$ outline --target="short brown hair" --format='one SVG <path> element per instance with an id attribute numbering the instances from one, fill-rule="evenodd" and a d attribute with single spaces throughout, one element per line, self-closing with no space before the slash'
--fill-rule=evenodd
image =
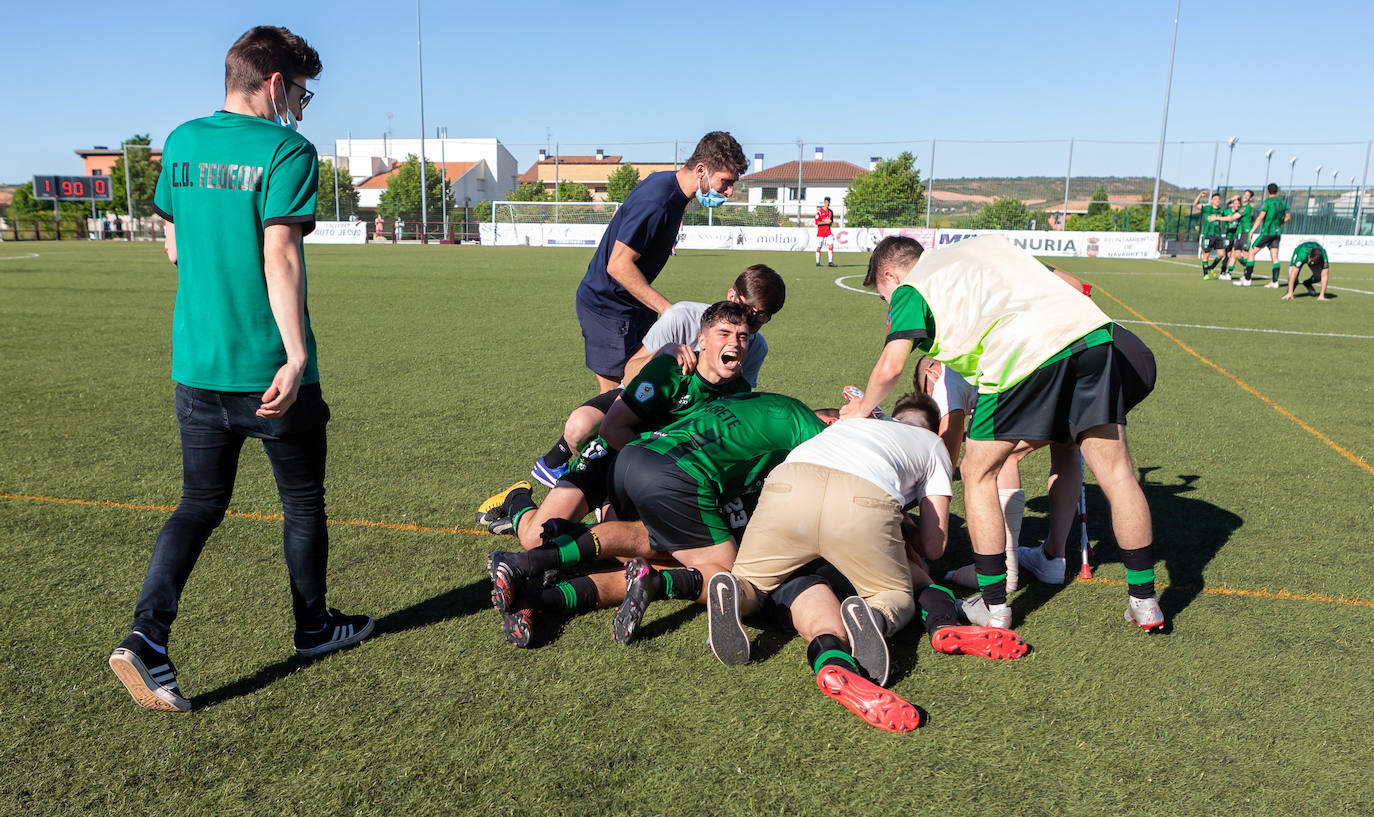
<path id="1" fill-rule="evenodd" d="M 1324 253 L 1320 247 L 1314 247 L 1307 253 L 1307 264 L 1315 271 L 1321 270 L 1327 268 L 1327 262 Z"/>
<path id="2" fill-rule="evenodd" d="M 323 71 L 318 53 L 303 39 L 284 27 L 270 26 L 258 26 L 244 33 L 230 48 L 225 58 L 225 82 L 226 92 L 252 93 L 258 89 L 263 81 L 274 73 L 280 72 L 288 81 L 300 76 L 315 78 Z"/>
<path id="3" fill-rule="evenodd" d="M 750 305 L 767 313 L 771 316 L 780 312 L 784 305 L 786 293 L 785 282 L 771 267 L 761 264 L 756 264 L 745 268 L 735 281 L 733 288 L 736 294 Z"/>
<path id="4" fill-rule="evenodd" d="M 742 304 L 730 301 L 720 301 L 713 304 L 706 309 L 702 316 L 700 327 L 702 333 L 719 323 L 741 324 L 747 326 L 749 325 L 749 308 Z"/>
<path id="5" fill-rule="evenodd" d="M 748 167 L 742 146 L 727 132 L 714 131 L 705 135 L 697 144 L 692 154 L 685 163 L 689 167 L 699 163 L 704 163 L 710 173 L 730 169 L 737 175 L 742 175 Z"/>
<path id="6" fill-rule="evenodd" d="M 892 416 L 896 420 L 934 432 L 938 432 L 940 415 L 938 405 L 932 397 L 920 391 L 906 394 L 899 398 L 894 406 Z"/>
<path id="7" fill-rule="evenodd" d="M 922 245 L 914 239 L 903 236 L 890 236 L 880 240 L 871 253 L 867 273 L 863 282 L 864 287 L 875 287 L 878 273 L 893 266 L 905 271 L 915 264 L 923 252 Z"/>

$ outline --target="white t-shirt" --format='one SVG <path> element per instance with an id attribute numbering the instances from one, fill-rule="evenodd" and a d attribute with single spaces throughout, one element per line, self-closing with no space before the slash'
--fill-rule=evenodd
<path id="1" fill-rule="evenodd" d="M 857 476 L 876 485 L 906 507 L 927 496 L 952 496 L 952 468 L 947 451 L 941 439 L 931 431 L 895 421 L 866 418 L 851 418 L 837 422 L 792 450 L 784 462 L 814 464 Z"/>
<path id="2" fill-rule="evenodd" d="M 698 342 L 702 317 L 710 304 L 698 302 L 683 301 L 675 304 L 662 314 L 645 335 L 641 345 L 656 354 L 664 345 L 671 343 L 684 344 L 699 352 Z M 750 337 L 749 344 L 742 365 L 742 376 L 752 388 L 757 386 L 758 373 L 768 352 L 768 346 L 763 336 L 757 333 Z"/>
<path id="3" fill-rule="evenodd" d="M 958 373 L 946 365 L 940 363 L 941 375 L 933 385 L 931 396 L 939 408 L 939 413 L 942 418 L 957 410 L 963 410 L 966 415 L 971 412 L 976 395 L 971 385 Z"/>

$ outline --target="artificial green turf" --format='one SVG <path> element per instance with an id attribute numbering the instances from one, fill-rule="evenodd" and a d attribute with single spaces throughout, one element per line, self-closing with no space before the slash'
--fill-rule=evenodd
<path id="1" fill-rule="evenodd" d="M 128 623 L 162 512 L 0 499 L 0 547 L 9 573 L 0 613 L 6 683 L 0 695 L 0 813 L 61 814 L 146 810 L 172 814 L 817 814 L 1357 814 L 1374 812 L 1374 790 L 1365 725 L 1373 712 L 1372 476 L 1147 325 L 1131 323 L 1159 360 L 1159 388 L 1131 417 L 1130 442 L 1154 512 L 1160 579 L 1180 585 L 1161 594 L 1175 631 L 1151 638 L 1121 621 L 1125 590 L 1107 583 L 1031 588 L 1015 596 L 1018 628 L 1035 649 L 1015 663 L 934 654 L 914 628 L 896 638 L 897 690 L 929 712 L 930 723 L 914 734 L 894 735 L 867 727 L 814 688 L 800 641 L 754 629 L 756 663 L 728 669 L 709 656 L 700 610 L 678 601 L 654 604 L 643 641 L 626 649 L 611 642 L 609 610 L 541 627 L 537 650 L 509 648 L 489 605 L 483 555 L 508 541 L 485 536 L 344 526 L 331 527 L 331 605 L 378 616 L 378 634 L 358 648 L 311 662 L 293 660 L 279 523 L 230 517 L 212 539 L 188 586 L 171 648 L 196 712 L 172 717 L 135 708 L 104 663 Z M 526 472 L 589 389 L 571 297 L 589 253 L 569 250 L 370 246 L 309 248 L 311 307 L 331 421 L 330 517 L 470 529 L 474 505 Z M 154 245 L 0 244 L 0 296 L 0 492 L 153 505 L 175 505 L 180 475 L 168 347 L 174 274 Z M 765 330 L 771 347 L 761 386 L 832 406 L 846 382 L 862 385 L 882 342 L 884 310 L 878 299 L 835 287 L 836 276 L 857 287 L 866 258 L 840 254 L 840 270 L 814 269 L 811 254 L 682 253 L 658 282 L 669 299 L 716 300 L 746 263 L 769 262 L 788 280 L 788 306 Z M 1362 459 L 1374 452 L 1368 417 L 1372 339 L 1161 327 Z M 1374 336 L 1374 294 L 1336 290 L 1336 301 L 1280 303 L 1276 291 L 1199 281 L 1193 265 L 1077 258 L 1060 263 L 1100 288 L 1094 300 L 1116 318 L 1138 320 L 1106 293 L 1155 322 Z M 246 446 L 233 509 L 275 514 L 276 494 L 259 447 Z M 1097 576 L 1122 580 L 1100 492 L 1088 485 L 1091 535 L 1102 559 Z M 1022 541 L 1045 534 L 1044 454 L 1027 458 L 1023 470 L 1030 506 Z M 1374 268 L 1337 264 L 1332 285 L 1374 292 Z M 1283 592 L 1361 600 L 1363 605 L 1266 597 Z M 967 555 L 967 536 L 956 529 L 945 568 Z"/>

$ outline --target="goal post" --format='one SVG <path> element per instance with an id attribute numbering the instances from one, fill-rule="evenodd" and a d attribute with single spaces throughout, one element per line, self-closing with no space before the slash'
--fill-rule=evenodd
<path id="1" fill-rule="evenodd" d="M 491 209 L 491 222 L 493 227 L 499 223 L 513 226 L 517 224 L 608 224 L 621 204 L 612 201 L 600 202 L 505 201 L 493 201 Z"/>

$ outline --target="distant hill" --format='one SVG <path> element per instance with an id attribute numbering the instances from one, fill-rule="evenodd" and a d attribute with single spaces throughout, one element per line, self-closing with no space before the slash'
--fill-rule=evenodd
<path id="1" fill-rule="evenodd" d="M 936 178 L 933 185 L 934 191 L 973 196 L 1012 196 L 1024 201 L 1043 200 L 1049 202 L 1062 201 L 1064 194 L 1064 177 L 1030 177 Z M 1072 176 L 1070 182 L 1070 199 L 1085 200 L 1101 185 L 1105 187 L 1110 200 L 1148 200 L 1154 185 L 1154 177 L 1106 177 Z M 1160 196 L 1171 199 L 1191 198 L 1192 192 L 1162 180 L 1160 186 Z"/>

